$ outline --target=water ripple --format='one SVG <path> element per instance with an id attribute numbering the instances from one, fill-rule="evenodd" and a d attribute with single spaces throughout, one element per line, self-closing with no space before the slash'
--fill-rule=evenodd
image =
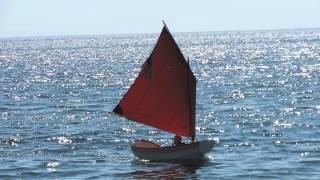
<path id="1" fill-rule="evenodd" d="M 166 145 L 171 145 L 173 135 L 108 114 L 130 86 L 140 70 L 141 65 L 151 52 L 158 34 L 140 35 L 89 36 L 23 38 L 0 39 L 0 179 L 15 178 L 29 179 L 36 178 L 134 178 L 168 178 L 179 177 L 183 178 L 254 179 L 308 179 L 319 176 L 319 142 L 320 84 L 320 31 L 316 29 L 304 30 L 181 33 L 173 34 L 185 56 L 190 58 L 190 65 L 197 79 L 197 118 L 196 131 L 198 139 L 215 139 L 219 144 L 209 153 L 210 161 L 193 167 L 181 165 L 164 163 L 136 162 L 129 145 L 137 139 L 146 139 Z"/>

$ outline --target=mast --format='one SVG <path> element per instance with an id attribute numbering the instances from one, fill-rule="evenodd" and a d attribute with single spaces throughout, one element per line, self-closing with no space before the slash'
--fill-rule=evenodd
<path id="1" fill-rule="evenodd" d="M 192 109 L 190 89 L 189 71 L 188 70 L 190 69 L 189 58 L 190 57 L 188 57 L 186 65 L 186 69 L 187 83 L 187 89 L 186 87 L 188 98 L 188 103 L 189 113 L 189 117 L 191 121 L 190 120 L 191 124 L 190 122 L 190 128 L 195 128 L 195 121 L 195 117 L 193 120 L 192 113 Z M 192 138 L 192 142 L 194 142 L 196 133 L 195 134 L 195 129 L 194 130 L 194 135 L 190 138 Z"/>

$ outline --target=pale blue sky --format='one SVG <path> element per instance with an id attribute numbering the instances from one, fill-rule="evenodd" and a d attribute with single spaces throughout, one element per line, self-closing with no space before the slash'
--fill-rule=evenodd
<path id="1" fill-rule="evenodd" d="M 320 28 L 320 0 L 162 0 L 158 1 L 152 0 L 44 0 L 0 0 L 0 37 L 31 36 L 64 35 L 94 35 L 115 34 L 138 33 L 151 33 L 160 32 L 162 25 L 162 18 L 166 21 L 172 32 L 212 31 L 235 30 L 268 29 L 299 28 Z"/>

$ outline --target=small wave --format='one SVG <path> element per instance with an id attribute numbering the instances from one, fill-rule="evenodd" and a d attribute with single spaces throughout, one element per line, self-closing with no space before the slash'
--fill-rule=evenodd
<path id="1" fill-rule="evenodd" d="M 273 122 L 273 126 L 280 126 L 286 128 L 291 128 L 295 123 L 287 121 L 281 121 L 277 120 Z"/>
<path id="2" fill-rule="evenodd" d="M 53 137 L 45 139 L 48 141 L 56 141 L 60 144 L 71 144 L 72 142 L 73 141 L 69 138 L 64 136 L 60 136 L 56 137 Z"/>
<path id="3" fill-rule="evenodd" d="M 15 146 L 19 146 L 17 145 L 22 142 L 22 139 L 16 138 L 11 138 L 7 139 L 2 139 L 1 142 L 7 145 Z"/>

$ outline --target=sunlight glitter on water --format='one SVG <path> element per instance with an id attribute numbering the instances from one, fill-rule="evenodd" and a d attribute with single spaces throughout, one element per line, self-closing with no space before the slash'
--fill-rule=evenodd
<path id="1" fill-rule="evenodd" d="M 320 91 L 319 73 L 320 63 L 320 30 L 293 30 L 288 31 L 221 32 L 179 33 L 174 35 L 185 56 L 190 58 L 190 65 L 197 79 L 197 118 L 196 131 L 198 140 L 212 139 L 217 142 L 216 146 L 209 154 L 209 161 L 192 167 L 163 163 L 137 162 L 130 149 L 130 144 L 138 139 L 145 139 L 166 145 L 171 145 L 173 135 L 165 132 L 116 117 L 109 114 L 132 83 L 140 70 L 142 62 L 149 56 L 158 34 L 75 37 L 61 37 L 0 39 L 0 126 L 2 130 L 0 134 L 0 178 L 13 178 L 17 175 L 23 179 L 38 178 L 117 178 L 121 179 L 159 177 L 172 178 L 176 175 L 182 178 L 253 179 L 306 179 L 319 176 L 318 156 L 320 147 L 319 135 Z"/>

